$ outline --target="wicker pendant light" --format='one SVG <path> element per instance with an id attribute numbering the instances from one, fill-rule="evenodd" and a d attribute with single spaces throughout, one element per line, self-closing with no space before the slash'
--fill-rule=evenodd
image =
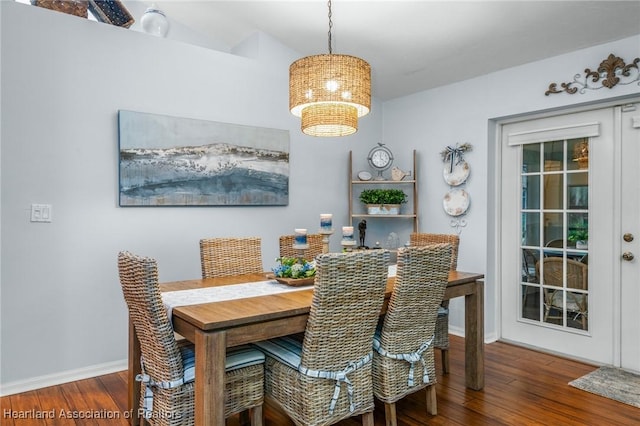
<path id="1" fill-rule="evenodd" d="M 371 100 L 371 69 L 367 62 L 354 56 L 333 54 L 331 44 L 331 1 L 329 0 L 329 30 L 328 35 L 329 53 L 304 57 L 292 63 L 290 67 L 290 97 L 289 101 L 291 114 L 301 118 L 301 129 L 303 133 L 313 136 L 326 137 L 345 136 L 357 132 L 358 118 L 369 113 Z"/>

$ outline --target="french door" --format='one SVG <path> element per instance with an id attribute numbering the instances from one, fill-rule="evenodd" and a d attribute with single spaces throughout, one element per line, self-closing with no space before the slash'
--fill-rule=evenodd
<path id="1" fill-rule="evenodd" d="M 622 320 L 620 326 L 620 367 L 640 372 L 640 320 L 638 316 L 640 309 L 640 103 L 623 106 L 617 112 L 620 116 L 620 136 L 622 141 L 621 158 L 621 168 L 624 172 L 620 184 L 621 191 L 620 200 L 620 208 L 621 224 L 618 241 L 620 247 L 619 252 L 622 260 L 620 273 L 622 285 L 620 295 Z"/>
<path id="2" fill-rule="evenodd" d="M 640 187 L 640 128 L 634 128 L 634 118 L 640 114 L 633 106 L 602 109 L 505 124 L 501 134 L 501 223 L 500 228 L 501 336 L 505 339 L 557 353 L 602 364 L 621 365 L 632 370 L 640 370 L 640 333 L 634 313 L 640 307 L 639 262 L 632 258 L 634 252 L 639 255 L 640 225 L 639 207 Z"/>

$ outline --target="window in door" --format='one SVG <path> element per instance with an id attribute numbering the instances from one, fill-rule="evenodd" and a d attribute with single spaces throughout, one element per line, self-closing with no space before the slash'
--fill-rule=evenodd
<path id="1" fill-rule="evenodd" d="M 551 327 L 588 331 L 588 287 L 589 169 L 588 160 L 589 138 L 580 138 L 522 145 L 521 166 L 521 271 L 521 306 L 519 319 Z"/>

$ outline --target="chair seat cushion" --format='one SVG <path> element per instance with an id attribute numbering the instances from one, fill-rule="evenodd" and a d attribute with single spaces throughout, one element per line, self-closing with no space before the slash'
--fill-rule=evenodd
<path id="1" fill-rule="evenodd" d="M 299 368 L 301 361 L 302 343 L 295 339 L 287 337 L 282 337 L 284 338 L 273 339 L 252 344 L 269 356 L 290 367 L 296 370 Z"/>
<path id="2" fill-rule="evenodd" d="M 254 344 L 269 357 L 295 370 L 299 373 L 308 377 L 323 379 L 334 380 L 335 384 L 334 390 L 330 398 L 328 410 L 329 416 L 333 415 L 335 409 L 341 392 L 342 384 L 346 384 L 350 413 L 355 412 L 356 406 L 354 400 L 354 390 L 353 385 L 348 376 L 356 370 L 363 367 L 371 362 L 372 358 L 372 353 L 367 354 L 365 357 L 357 361 L 347 363 L 344 369 L 331 371 L 327 370 L 316 370 L 307 368 L 301 365 L 302 342 L 288 337 L 282 338 L 259 342 Z"/>
<path id="3" fill-rule="evenodd" d="M 136 381 L 142 382 L 144 386 L 144 400 L 142 408 L 144 412 L 144 418 L 149 419 L 153 416 L 153 407 L 154 393 L 153 388 L 168 389 L 172 389 L 193 382 L 195 378 L 195 357 L 194 346 L 190 344 L 182 344 L 179 348 L 181 357 L 183 362 L 183 377 L 172 381 L 165 381 L 159 382 L 154 380 L 149 376 L 145 374 L 143 368 L 143 373 L 136 376 Z M 227 352 L 225 367 L 225 372 L 233 371 L 245 367 L 262 364 L 264 363 L 265 357 L 263 353 L 249 346 L 241 346 Z"/>
<path id="4" fill-rule="evenodd" d="M 247 345 L 230 349 L 227 353 L 225 364 L 225 372 L 233 371 L 242 368 L 264 363 L 265 359 L 265 355 L 260 351 Z M 180 348 L 181 356 L 183 361 L 184 371 L 184 383 L 188 383 L 193 381 L 195 376 L 195 354 L 193 345 L 188 345 Z"/>
<path id="5" fill-rule="evenodd" d="M 568 292 L 567 294 L 566 307 L 567 311 L 573 312 L 586 313 L 586 309 L 583 307 L 586 306 L 585 300 L 586 301 L 585 295 Z M 563 296 L 562 291 L 554 291 L 552 296 L 551 307 L 562 310 L 563 308 Z"/>

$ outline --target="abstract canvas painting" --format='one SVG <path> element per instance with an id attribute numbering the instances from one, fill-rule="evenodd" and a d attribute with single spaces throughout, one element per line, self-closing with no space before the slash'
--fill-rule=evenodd
<path id="1" fill-rule="evenodd" d="M 204 206 L 287 205 L 289 189 L 289 131 L 249 126 L 121 110 L 118 115 L 119 131 L 119 206 Z"/>

